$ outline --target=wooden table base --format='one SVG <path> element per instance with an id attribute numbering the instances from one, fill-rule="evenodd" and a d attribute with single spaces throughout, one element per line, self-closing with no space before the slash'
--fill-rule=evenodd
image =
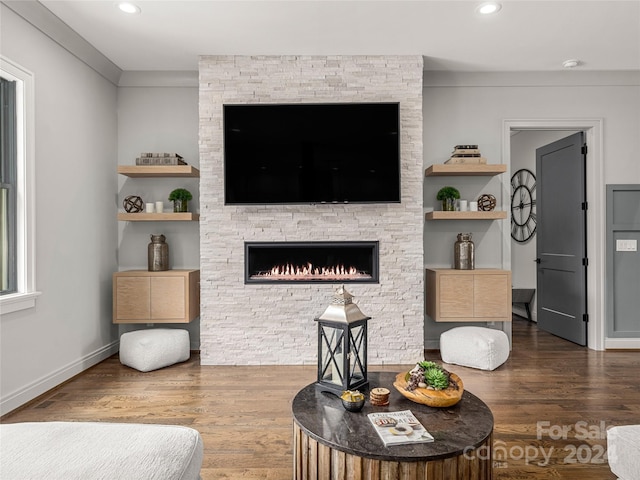
<path id="1" fill-rule="evenodd" d="M 294 480 L 442 480 L 446 479 L 467 480 L 492 480 L 492 435 L 475 449 L 458 456 L 442 459 L 419 462 L 395 462 L 364 458 L 343 452 L 322 444 L 311 438 L 294 422 L 293 428 L 294 446 Z"/>

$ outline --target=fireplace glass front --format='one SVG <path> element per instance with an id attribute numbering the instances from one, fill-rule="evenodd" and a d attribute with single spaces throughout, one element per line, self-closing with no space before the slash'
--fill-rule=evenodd
<path id="1" fill-rule="evenodd" d="M 314 283 L 319 282 L 334 283 L 338 282 L 365 283 L 379 283 L 378 241 L 349 241 L 347 242 L 245 242 L 245 283 Z"/>

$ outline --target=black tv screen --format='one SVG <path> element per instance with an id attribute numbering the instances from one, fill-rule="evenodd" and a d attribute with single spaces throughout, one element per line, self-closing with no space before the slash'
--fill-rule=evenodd
<path id="1" fill-rule="evenodd" d="M 376 203 L 400 202 L 400 140 L 398 103 L 345 103 L 341 104 L 266 104 L 224 105 L 224 185 L 225 205 L 252 204 Z"/>

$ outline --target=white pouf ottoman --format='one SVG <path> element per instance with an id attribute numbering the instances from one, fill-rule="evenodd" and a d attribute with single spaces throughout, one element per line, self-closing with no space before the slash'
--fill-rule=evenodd
<path id="1" fill-rule="evenodd" d="M 120 340 L 120 363 L 143 372 L 147 372 L 188 360 L 190 356 L 190 343 L 188 331 L 183 329 L 154 328 L 156 329 L 138 330 L 122 334 Z"/>
<path id="2" fill-rule="evenodd" d="M 610 468 L 613 473 L 618 476 L 620 480 L 633 480 L 638 478 L 638 472 L 640 472 L 640 425 L 613 426 L 607 430 L 607 455 Z"/>
<path id="3" fill-rule="evenodd" d="M 465 326 L 454 328 L 441 334 L 440 339 L 440 351 L 443 362 L 453 364 L 485 370 L 494 370 L 508 360 L 510 349 L 508 337 L 503 331 L 483 327 Z"/>

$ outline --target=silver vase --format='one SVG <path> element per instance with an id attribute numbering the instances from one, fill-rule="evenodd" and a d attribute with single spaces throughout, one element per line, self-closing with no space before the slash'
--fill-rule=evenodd
<path id="1" fill-rule="evenodd" d="M 148 271 L 164 271 L 169 270 L 169 249 L 168 245 L 165 241 L 165 235 L 155 235 L 151 234 L 151 241 L 148 246 Z"/>

